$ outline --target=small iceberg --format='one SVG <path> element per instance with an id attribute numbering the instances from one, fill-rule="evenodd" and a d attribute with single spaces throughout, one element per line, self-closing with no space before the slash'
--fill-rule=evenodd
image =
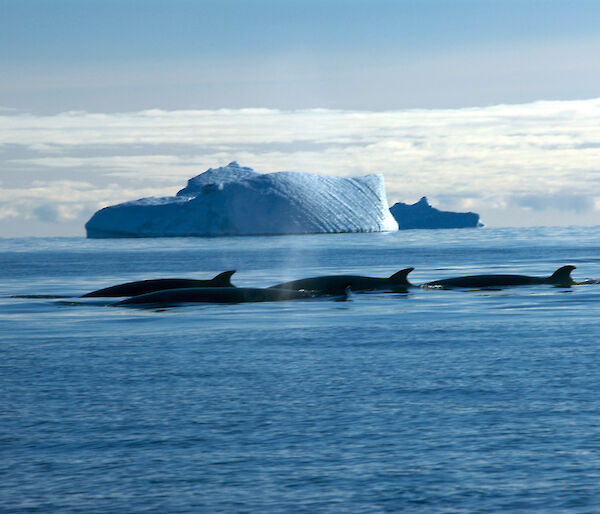
<path id="1" fill-rule="evenodd" d="M 441 211 L 431 206 L 426 197 L 422 197 L 419 201 L 414 204 L 396 203 L 389 209 L 397 222 L 400 229 L 437 229 L 462 228 L 481 227 L 480 218 L 479 214 L 471 212 L 462 213 L 445 211 Z"/>

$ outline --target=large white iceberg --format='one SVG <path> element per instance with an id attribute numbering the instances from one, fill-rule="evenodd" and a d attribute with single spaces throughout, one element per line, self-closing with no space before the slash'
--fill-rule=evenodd
<path id="1" fill-rule="evenodd" d="M 146 198 L 107 207 L 96 212 L 86 224 L 87 238 L 249 235 L 395 231 L 399 227 L 388 208 L 383 177 L 379 175 L 369 175 L 357 178 L 342 178 L 295 172 L 281 172 L 262 174 L 233 162 L 226 166 L 209 170 L 189 180 L 187 186 L 174 197 Z"/>

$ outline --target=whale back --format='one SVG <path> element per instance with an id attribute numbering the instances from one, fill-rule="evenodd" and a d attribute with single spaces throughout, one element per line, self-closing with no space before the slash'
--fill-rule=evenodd
<path id="1" fill-rule="evenodd" d="M 235 273 L 235 269 L 220 273 L 211 279 L 203 280 L 174 278 L 154 279 L 124 283 L 90 292 L 81 297 L 112 297 L 135 296 L 168 289 L 199 287 L 235 287 L 231 282 L 231 276 Z"/>
<path id="2" fill-rule="evenodd" d="M 440 287 L 445 288 L 464 287 L 477 288 L 500 287 L 524 285 L 549 284 L 560 286 L 569 286 L 575 284 L 570 275 L 571 271 L 576 267 L 568 265 L 557 269 L 550 277 L 540 277 L 512 274 L 501 274 L 479 275 L 463 276 L 429 282 L 422 285 L 425 287 Z"/>
<path id="3" fill-rule="evenodd" d="M 185 303 L 232 303 L 267 302 L 314 298 L 317 294 L 307 291 L 266 288 L 210 287 L 193 288 L 180 288 L 156 291 L 128 298 L 111 305 L 115 306 L 134 305 L 169 306 Z"/>
<path id="4" fill-rule="evenodd" d="M 380 278 L 356 275 L 335 275 L 306 278 L 278 284 L 269 287 L 271 288 L 318 291 L 322 294 L 329 295 L 343 295 L 348 286 L 352 292 L 371 291 L 377 290 L 386 291 L 403 291 L 411 285 L 407 279 L 407 275 L 415 268 L 406 268 L 395 273 L 388 278 Z"/>

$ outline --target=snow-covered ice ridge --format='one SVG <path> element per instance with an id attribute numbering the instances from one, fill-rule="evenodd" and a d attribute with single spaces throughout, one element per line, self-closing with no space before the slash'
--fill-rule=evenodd
<path id="1" fill-rule="evenodd" d="M 355 178 L 342 178 L 295 172 L 258 173 L 251 168 L 239 166 L 236 161 L 226 166 L 209 170 L 189 180 L 187 186 L 174 197 L 146 198 L 107 207 L 97 211 L 85 225 L 88 238 L 151 237 L 263 235 L 321 233 L 396 231 L 399 227 L 388 207 L 383 176 L 374 174 Z"/>

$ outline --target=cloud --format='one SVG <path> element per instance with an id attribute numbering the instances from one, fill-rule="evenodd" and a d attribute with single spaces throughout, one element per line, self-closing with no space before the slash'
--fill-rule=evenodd
<path id="1" fill-rule="evenodd" d="M 0 205 L 0 220 L 19 217 L 18 216 L 19 214 L 17 210 L 14 206 Z"/>
<path id="2" fill-rule="evenodd" d="M 192 176 L 235 159 L 262 172 L 291 170 L 343 176 L 383 173 L 390 201 L 416 202 L 424 194 L 439 208 L 496 212 L 501 223 L 512 224 L 511 209 L 541 213 L 559 210 L 588 216 L 598 211 L 600 123 L 600 98 L 576 101 L 543 101 L 519 105 L 500 105 L 481 108 L 381 111 L 239 109 L 167 111 L 157 110 L 113 114 L 69 112 L 44 117 L 28 113 L 0 112 L 0 201 L 3 205 L 0 216 L 44 217 L 57 223 L 79 216 L 82 224 L 98 207 L 145 196 L 173 195 Z"/>
<path id="3" fill-rule="evenodd" d="M 94 211 L 113 203 L 117 203 L 146 196 L 164 196 L 164 190 L 155 188 L 135 189 L 125 189 L 114 183 L 101 187 L 86 182 L 66 181 L 34 181 L 29 188 L 9 188 L 3 187 L 0 191 L 0 220 L 12 218 L 26 224 L 30 220 L 36 220 L 48 224 L 72 222 L 78 220 L 82 226 Z"/>
<path id="4" fill-rule="evenodd" d="M 595 210 L 595 197 L 583 194 L 577 195 L 556 193 L 556 194 L 542 196 L 530 195 L 524 195 L 516 196 L 511 199 L 511 203 L 516 206 L 521 207 L 535 211 L 543 211 L 553 209 L 570 212 L 579 213 L 585 213 Z"/>
<path id="5" fill-rule="evenodd" d="M 32 212 L 35 218 L 43 222 L 50 223 L 54 223 L 58 222 L 60 218 L 59 211 L 59 205 L 43 204 L 34 208 Z"/>
<path id="6" fill-rule="evenodd" d="M 78 204 L 68 203 L 70 204 L 43 204 L 34 208 L 32 212 L 33 216 L 40 221 L 48 223 L 67 222 L 77 220 L 85 206 Z"/>

